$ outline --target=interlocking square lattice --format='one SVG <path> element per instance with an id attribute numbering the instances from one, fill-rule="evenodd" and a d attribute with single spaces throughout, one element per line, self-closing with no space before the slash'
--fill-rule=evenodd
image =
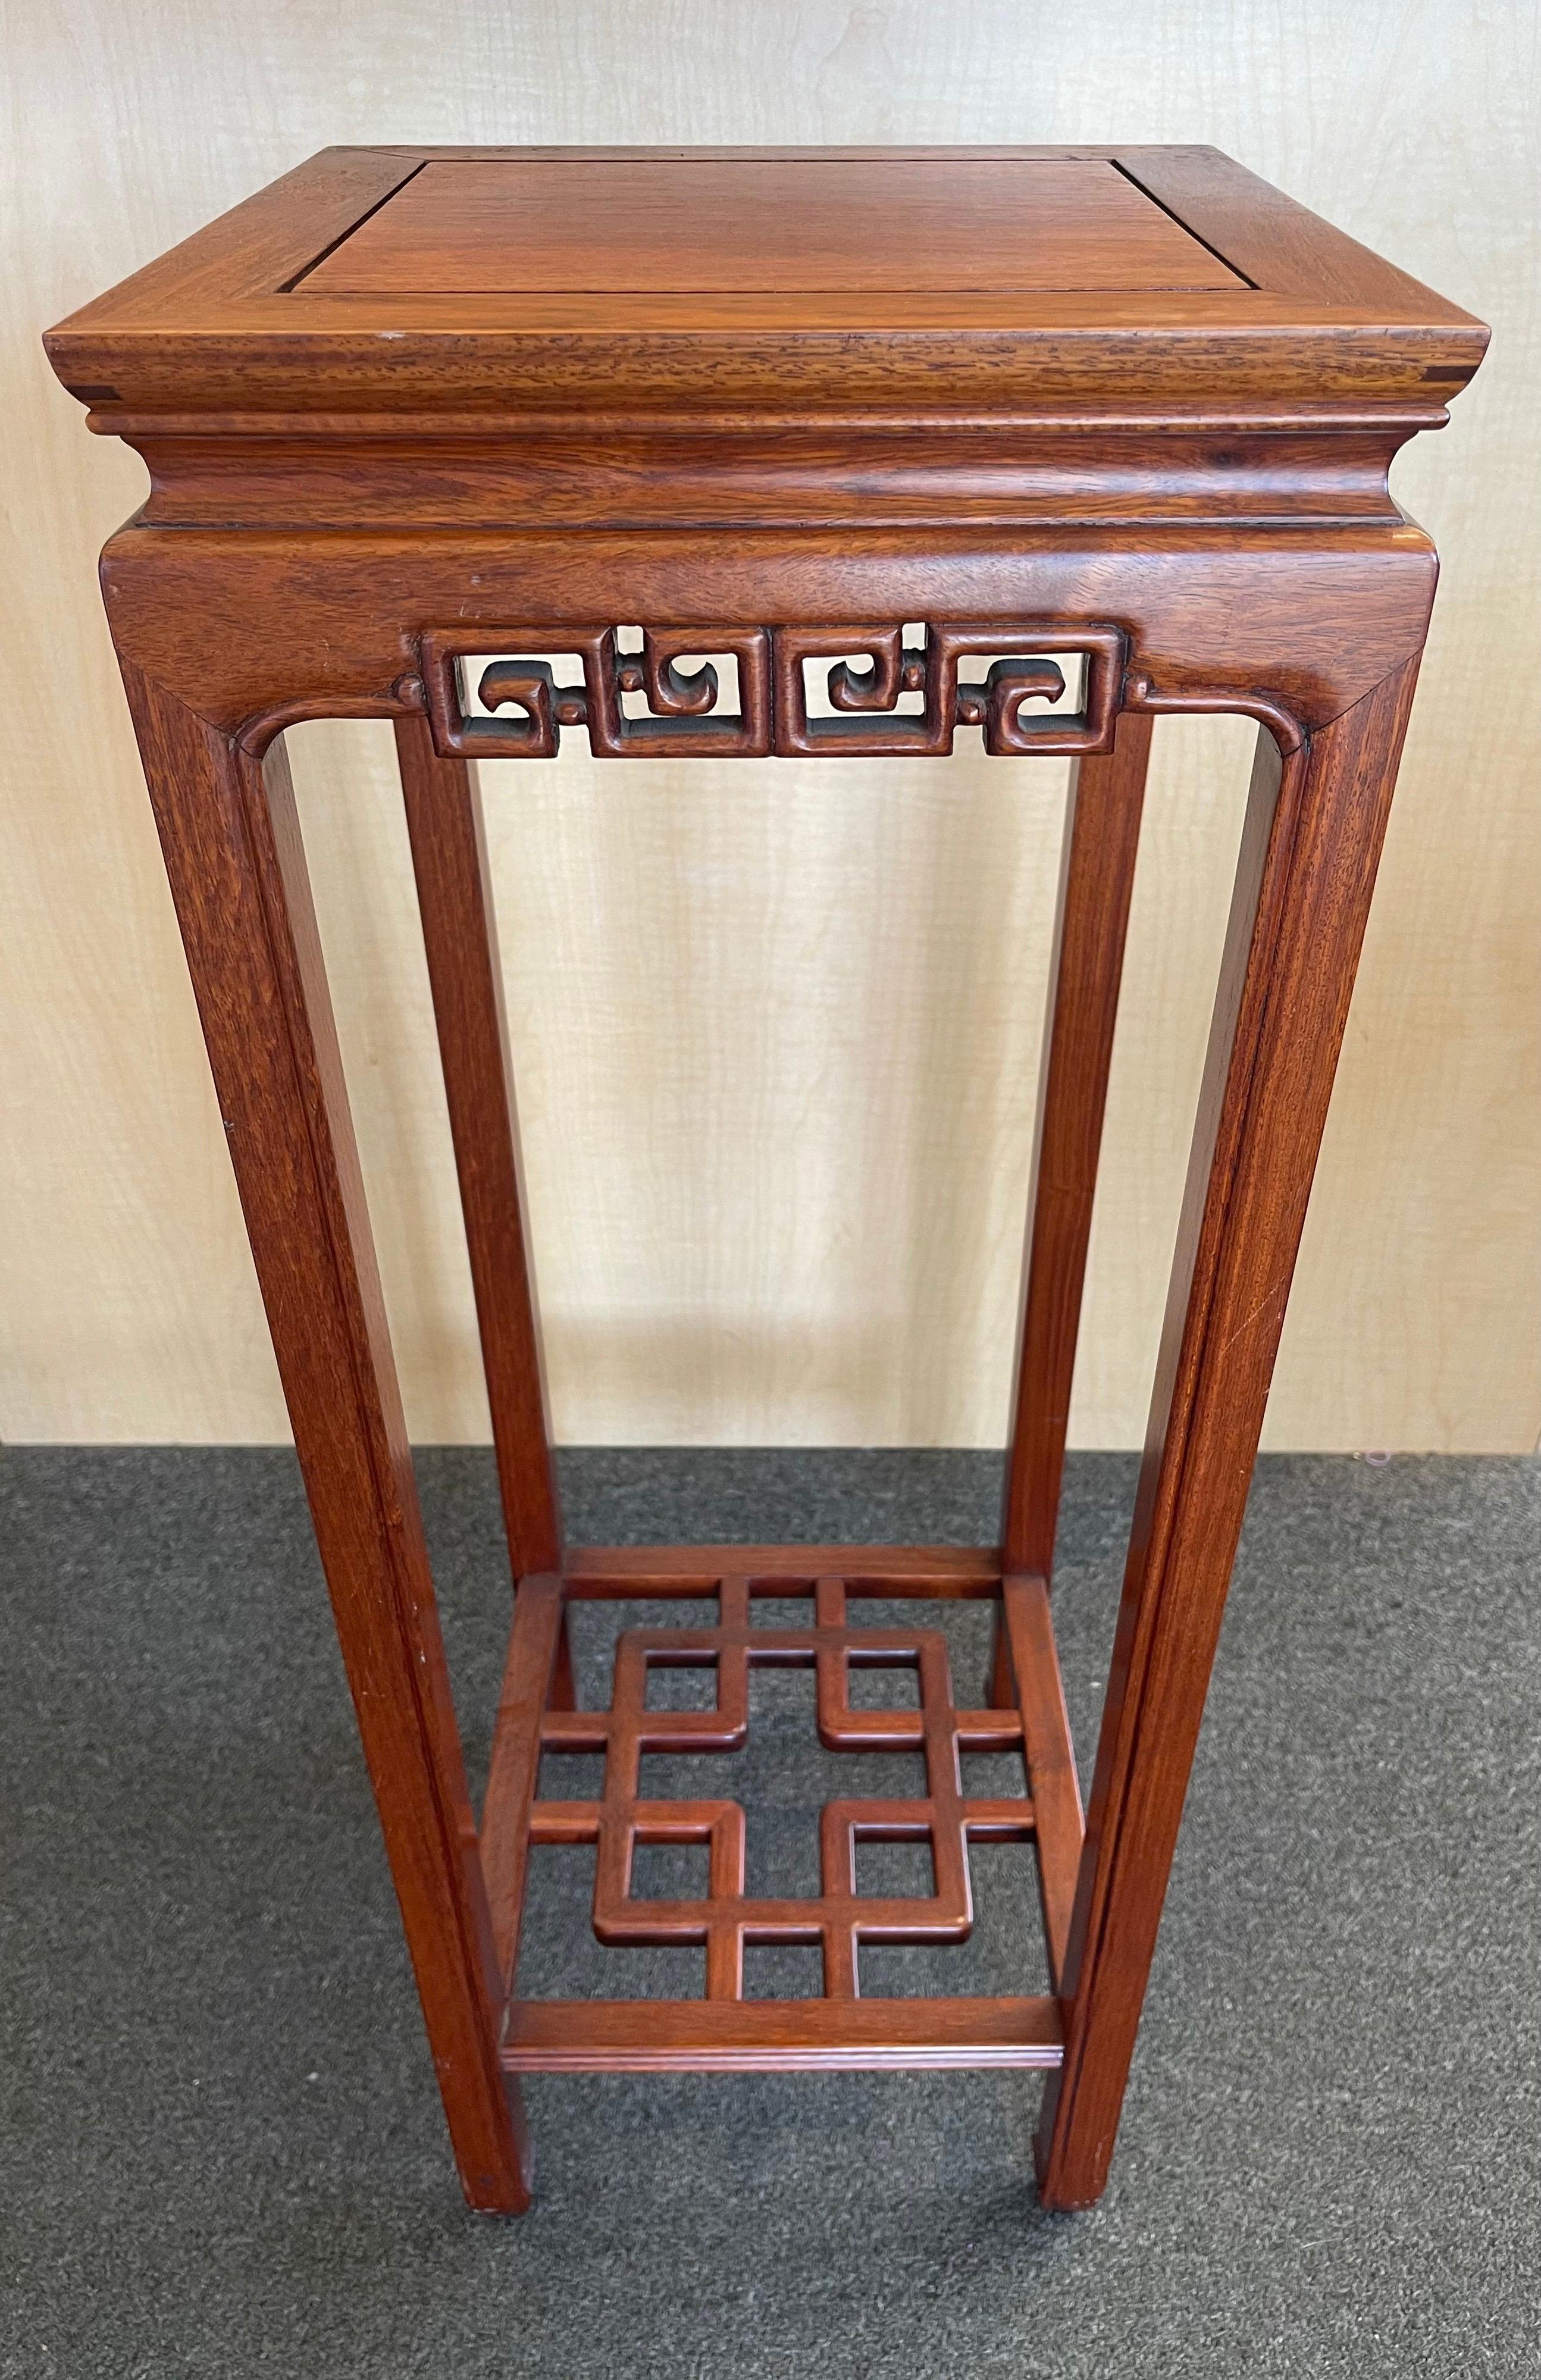
<path id="1" fill-rule="evenodd" d="M 1058 2064 L 1062 2041 L 1057 2003 L 1050 1998 L 866 1999 L 859 1993 L 860 1944 L 960 1944 L 974 1925 L 967 1844 L 977 1840 L 1033 1842 L 1037 1854 L 1051 1973 L 1060 1970 L 1081 1841 L 1080 1808 L 1042 1582 L 973 1575 L 956 1562 L 940 1581 L 919 1564 L 899 1578 L 789 1572 L 798 1549 L 780 1554 L 775 1570 L 711 1568 L 706 1550 L 689 1557 L 695 1576 L 649 1577 L 647 1560 L 632 1556 L 628 1575 L 525 1580 L 520 1587 L 482 1830 L 499 1958 L 511 1986 L 504 2057 L 509 2068 Z M 927 1771 L 924 1797 L 898 1800 L 854 1794 L 826 1803 L 819 1816 L 819 1894 L 804 1898 L 756 1898 L 746 1891 L 746 1810 L 735 1799 L 649 1799 L 639 1791 L 643 1755 L 735 1753 L 748 1741 L 751 1667 L 812 1668 L 819 1737 L 828 1751 L 918 1754 Z M 606 1947 L 705 1945 L 707 1994 L 702 2001 L 527 2001 L 513 1990 L 528 1846 L 595 1845 L 594 1933 Z M 848 1597 L 998 1594 L 1016 1684 L 1015 1707 L 957 1708 L 945 1635 L 937 1627 L 853 1625 Z M 616 1644 L 611 1703 L 603 1710 L 573 1708 L 563 1621 L 566 1596 L 718 1596 L 716 1625 L 624 1628 Z M 816 1944 L 822 1951 L 823 1998 L 791 2001 L 744 1999 L 746 1945 Z M 857 1892 L 855 1846 L 866 1840 L 928 1844 L 935 1890 L 902 1898 Z M 644 1899 L 632 1888 L 638 1845 L 706 1845 L 707 1889 L 698 1899 Z M 540 1754 L 602 1754 L 605 1767 L 599 1799 L 536 1799 Z M 995 1800 L 965 1794 L 961 1754 L 1021 1754 L 1029 1791 Z M 649 1708 L 649 1674 L 689 1667 L 715 1672 L 715 1700 L 706 1708 Z M 917 1706 L 852 1707 L 853 1668 L 913 1673 Z M 807 1597 L 809 1625 L 757 1626 L 756 1598 Z"/>

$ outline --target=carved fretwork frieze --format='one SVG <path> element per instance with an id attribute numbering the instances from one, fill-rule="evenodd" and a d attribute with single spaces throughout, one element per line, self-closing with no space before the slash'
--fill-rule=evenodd
<path id="1" fill-rule="evenodd" d="M 1104 625 L 1030 617 L 1009 622 L 928 624 L 914 645 L 892 624 L 644 629 L 639 652 L 623 651 L 613 626 L 527 625 L 467 639 L 463 632 L 430 633 L 421 638 L 423 681 L 436 747 L 445 755 L 540 759 L 556 756 L 563 728 L 583 728 L 597 757 L 928 756 L 949 753 L 958 728 L 981 730 L 987 753 L 1037 757 L 1110 750 L 1126 655 L 1123 633 Z M 1081 658 L 1082 687 L 1076 710 L 1033 709 L 1061 701 L 1068 684 L 1061 660 Z M 809 714 L 808 669 L 824 662 L 830 716 Z M 737 709 L 726 711 L 715 660 L 731 656 L 737 676 Z M 556 663 L 581 665 L 581 683 L 560 682 Z M 964 676 L 962 663 L 989 659 L 983 676 Z M 633 716 L 627 697 L 643 697 L 647 711 Z"/>

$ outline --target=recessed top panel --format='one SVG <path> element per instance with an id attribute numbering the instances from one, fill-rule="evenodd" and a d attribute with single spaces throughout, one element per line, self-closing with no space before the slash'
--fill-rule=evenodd
<path id="1" fill-rule="evenodd" d="M 297 282 L 298 296 L 432 292 L 963 292 L 1243 290 L 1249 285 L 1110 161 L 1087 158 L 811 159 L 805 161 L 663 157 L 654 160 L 431 161 Z"/>
<path id="2" fill-rule="evenodd" d="M 823 150 L 428 149 L 408 145 L 325 150 L 58 325 L 47 341 L 55 370 L 105 427 L 148 419 L 394 416 L 521 424 L 606 418 L 867 416 L 980 423 L 1147 415 L 1234 422 L 1297 413 L 1359 421 L 1368 407 L 1429 420 L 1474 370 L 1486 337 L 1480 324 L 1233 162 L 1205 147 Z"/>

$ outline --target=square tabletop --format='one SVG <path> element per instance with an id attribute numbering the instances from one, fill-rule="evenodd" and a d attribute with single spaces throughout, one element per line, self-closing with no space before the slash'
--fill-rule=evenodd
<path id="1" fill-rule="evenodd" d="M 1247 416 L 1401 405 L 1426 413 L 1472 375 L 1486 340 L 1481 324 L 1213 149 L 1171 147 L 895 150 L 391 149 L 326 150 L 56 327 L 46 342 L 59 376 L 83 400 L 108 414 L 610 411 L 680 405 L 802 411 L 864 407 L 1027 413 L 1231 408 Z"/>

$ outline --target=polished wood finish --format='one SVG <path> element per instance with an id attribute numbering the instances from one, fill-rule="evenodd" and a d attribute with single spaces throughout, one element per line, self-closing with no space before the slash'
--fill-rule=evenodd
<path id="1" fill-rule="evenodd" d="M 1152 729 L 1150 717 L 1126 711 L 1118 722 L 1116 747 L 1109 758 L 1079 759 L 1071 774 L 1028 1205 L 1029 1229 L 1014 1373 L 1015 1402 L 1009 1448 L 1002 1524 L 1004 1567 L 1050 1576 L 1094 1197 Z"/>
<path id="2" fill-rule="evenodd" d="M 1422 647 L 1438 575 L 1430 541 L 1399 514 L 1390 519 L 1278 528 L 1196 523 L 989 529 L 807 526 L 728 540 L 720 531 L 615 527 L 387 532 L 232 524 L 221 529 L 132 521 L 109 542 L 101 565 L 108 613 L 126 657 L 224 732 L 257 751 L 298 718 L 416 713 L 425 706 L 424 669 L 442 650 L 447 624 L 473 655 L 531 625 L 560 654 L 575 619 L 656 624 L 664 612 L 690 637 L 780 621 L 831 621 L 833 591 L 843 620 L 1020 622 L 1027 552 L 1036 619 L 1053 622 L 1053 650 L 1067 650 L 1107 613 L 1086 598 L 1116 584 L 1119 626 L 1128 644 L 1123 705 L 1259 711 L 1291 741 L 1329 722 Z M 208 634 L 188 638 L 188 617 L 203 617 Z"/>
<path id="3" fill-rule="evenodd" d="M 306 292 L 399 294 L 406 291 L 678 293 L 907 291 L 917 288 L 994 291 L 1236 288 L 1246 285 L 1106 159 L 1041 157 L 984 159 L 943 152 L 917 171 L 899 161 L 864 158 L 753 161 L 654 155 L 639 159 L 430 161 L 295 285 Z"/>
<path id="4" fill-rule="evenodd" d="M 1025 1757 L 1033 1804 L 1039 1884 L 1050 1978 L 1056 1991 L 1064 1992 L 1075 1895 L 1084 1850 L 1084 1819 L 1070 1726 L 1050 1618 L 1047 1581 L 1036 1576 L 1006 1575 L 1002 1583 L 1002 1628 L 1015 1703 L 1021 1718 Z"/>
<path id="5" fill-rule="evenodd" d="M 939 1598 L 995 1596 L 1001 1574 L 1001 1553 L 991 1548 L 846 1546 L 810 1544 L 783 1547 L 755 1545 L 727 1546 L 580 1548 L 569 1549 L 564 1566 L 568 1598 L 715 1595 L 720 1578 L 733 1572 L 782 1591 L 781 1581 L 808 1592 L 820 1575 L 841 1576 L 848 1596 Z"/>
<path id="6" fill-rule="evenodd" d="M 764 1628 L 751 1617 L 751 1578 L 740 1572 L 717 1581 L 720 1613 L 715 1627 L 625 1631 L 617 1643 L 612 1699 L 606 1710 L 548 1711 L 539 1731 L 547 1753 L 604 1753 L 603 1799 L 535 1803 L 526 1815 L 532 1842 L 598 1845 L 593 1930 L 603 1943 L 705 1943 L 709 1998 L 742 1998 L 744 1947 L 754 1942 L 819 1944 L 827 1998 L 855 1999 L 861 1942 L 930 1943 L 967 1939 L 973 1914 L 966 1846 L 969 1840 L 1032 1840 L 1035 1828 L 1031 1801 L 965 1798 L 960 1782 L 959 1754 L 1022 1751 L 1025 1731 L 1019 1713 L 955 1707 L 945 1637 L 936 1629 L 849 1627 L 843 1580 L 822 1576 L 812 1585 L 813 1624 L 806 1629 Z M 826 1803 L 820 1826 L 821 1894 L 809 1900 L 746 1897 L 744 1811 L 737 1802 L 658 1803 L 641 1796 L 639 1764 L 645 1753 L 737 1752 L 748 1740 L 748 1670 L 758 1665 L 814 1668 L 819 1740 L 831 1751 L 916 1751 L 926 1761 L 927 1795 L 908 1803 L 871 1797 Z M 630 1883 L 634 1845 L 659 1840 L 710 1844 L 710 1883 L 704 1900 L 672 1903 L 637 1900 Z M 909 1900 L 860 1895 L 855 1873 L 855 1844 L 861 1840 L 928 1841 L 935 1872 L 933 1892 Z M 848 1694 L 851 1665 L 914 1671 L 919 1696 L 917 1708 L 852 1708 Z M 649 1709 L 646 1699 L 650 1671 L 708 1666 L 715 1671 L 715 1698 L 710 1709 Z M 779 1599 L 793 1585 L 776 1581 Z"/>
<path id="7" fill-rule="evenodd" d="M 744 2001 L 519 2003 L 513 2009 L 501 2056 L 507 2071 L 733 2072 L 1014 2067 L 1052 2070 L 1063 2056 L 1059 2005 L 1050 1997 L 780 2002 Z"/>
<path id="8" fill-rule="evenodd" d="M 470 1263 L 510 1560 L 516 1577 L 561 1569 L 561 1536 L 538 1323 L 528 1249 L 513 1081 L 479 791 L 464 761 L 437 759 L 421 718 L 397 718 L 395 738 Z"/>
<path id="9" fill-rule="evenodd" d="M 731 625 L 643 630 L 639 659 L 623 655 L 613 628 L 587 625 L 503 632 L 499 643 L 542 642 L 580 666 L 583 684 L 560 684 L 547 657 L 502 658 L 478 673 L 476 646 L 463 628 L 422 639 L 426 698 L 435 746 L 444 753 L 526 759 L 555 758 L 564 727 L 585 727 L 595 757 L 822 758 L 947 754 L 960 727 L 980 729 L 987 753 L 1043 757 L 1110 748 L 1125 655 L 1124 638 L 1115 627 L 1082 622 L 1073 631 L 1085 680 L 1074 713 L 1031 714 L 1030 702 L 1054 703 L 1068 692 L 1064 672 L 1051 658 L 1001 652 L 1002 646 L 1031 645 L 1061 632 L 1062 621 L 1027 619 L 987 624 L 929 622 L 921 646 L 904 647 L 900 626 L 839 623 L 747 633 Z M 712 660 L 684 667 L 685 656 L 709 653 L 732 660 L 737 681 L 737 710 L 720 712 L 721 681 Z M 810 716 L 807 671 L 822 662 L 831 716 Z M 467 711 L 463 680 L 468 663 L 488 714 L 515 706 L 513 720 Z M 649 716 L 628 719 L 623 706 L 626 694 L 645 695 Z M 964 673 L 985 654 L 994 657 L 970 682 Z M 906 696 L 919 698 L 912 716 L 897 709 Z"/>
<path id="10" fill-rule="evenodd" d="M 782 415 L 875 407 L 987 413 L 1218 411 L 1224 436 L 1240 410 L 1275 416 L 1323 407 L 1405 406 L 1428 424 L 1476 368 L 1486 338 L 1482 325 L 1215 151 L 1203 148 L 1000 148 L 965 152 L 980 164 L 1064 159 L 1100 161 L 1145 193 L 1232 276 L 1216 288 L 938 289 L 933 286 L 876 289 L 596 289 L 332 292 L 315 285 L 323 259 L 345 251 L 370 214 L 440 162 L 607 164 L 653 159 L 654 152 L 385 148 L 324 151 L 58 326 L 48 343 L 59 374 L 112 430 L 170 410 L 201 418 L 423 411 L 502 416 L 548 407 L 559 417 L 750 407 Z M 881 163 L 910 181 L 958 158 L 954 150 L 688 152 L 694 159 L 820 173 L 835 159 Z M 714 225 L 697 224 L 700 249 L 715 254 Z M 628 225 L 615 224 L 604 248 L 623 249 Z"/>
<path id="11" fill-rule="evenodd" d="M 516 2212 L 528 2202 L 522 2117 L 496 2062 L 494 2014 L 502 1997 L 427 1555 L 289 776 L 281 746 L 263 763 L 244 753 L 127 664 L 125 679 L 388 1853 L 466 2194 L 478 2208 Z"/>
<path id="12" fill-rule="evenodd" d="M 808 1571 L 809 1548 L 723 1548 L 724 1571 L 706 1574 L 701 1548 L 658 1548 L 609 1578 L 587 1562 L 586 1593 L 716 1598 L 717 1624 L 624 1630 L 616 1644 L 612 1697 L 604 1709 L 540 1709 L 563 1588 L 552 1579 L 522 1584 L 494 1744 L 481 1840 L 501 1960 L 515 1941 L 528 1846 L 597 1845 L 593 1930 L 604 1945 L 704 1945 L 705 2001 L 540 2003 L 523 1998 L 512 1970 L 503 2057 L 508 2070 L 769 2070 L 849 2067 L 1057 2065 L 1063 2050 L 1056 1999 L 878 1999 L 858 1995 L 863 1941 L 939 1945 L 966 1939 L 974 1918 L 966 1845 L 972 1839 L 1035 1844 L 1045 1908 L 1068 1916 L 1083 1839 L 1074 1761 L 1041 1580 L 989 1581 L 1006 1602 L 1021 1708 L 968 1710 L 955 1706 L 945 1637 L 933 1627 L 870 1628 L 849 1621 L 845 1578 Z M 755 1665 L 814 1669 L 819 1739 L 831 1751 L 916 1751 L 926 1762 L 927 1795 L 909 1802 L 859 1794 L 826 1804 L 820 1818 L 820 1893 L 808 1899 L 765 1899 L 746 1892 L 744 1810 L 734 1800 L 669 1801 L 641 1795 L 641 1759 L 649 1753 L 735 1753 L 748 1741 L 748 1673 Z M 807 1943 L 822 1949 L 823 1997 L 793 2002 L 745 1999 L 744 1948 L 758 1943 Z M 861 1893 L 854 1864 L 858 1840 L 922 1840 L 930 1846 L 935 1889 L 910 1899 Z M 633 1855 L 637 1843 L 698 1843 L 709 1847 L 707 1892 L 697 1900 L 649 1900 L 633 1888 Z M 601 1800 L 531 1799 L 537 1757 L 604 1754 Z M 962 1791 L 960 1753 L 1015 1753 L 1023 1763 L 1023 1792 L 983 1799 Z M 916 1707 L 851 1706 L 851 1667 L 911 1670 L 918 1683 Z M 649 1675 L 671 1668 L 710 1668 L 716 1682 L 709 1708 L 649 1707 Z M 856 1576 L 868 1597 L 933 1586 L 914 1555 L 892 1581 L 866 1567 Z M 808 1626 L 760 1625 L 756 1597 L 810 1601 Z"/>
<path id="13" fill-rule="evenodd" d="M 1048 2093 L 1038 2139 L 1040 2186 L 1052 2205 L 1087 2205 L 1104 2186 L 1199 1724 L 1417 670 L 1416 656 L 1287 761 L 1260 735 L 1197 1122 L 1103 1718 L 1063 1987 L 1072 2008 L 1063 2084 Z"/>
<path id="14" fill-rule="evenodd" d="M 549 1704 L 557 1708 L 573 1708 L 570 1690 L 563 1700 L 554 1691 L 559 1648 L 565 1644 L 563 1583 L 558 1575 L 537 1575 L 520 1580 L 498 1708 L 480 1831 L 480 1859 L 491 1918 L 494 1961 L 504 1999 L 511 1993 L 522 1917 L 532 1810 L 537 1794 L 543 1715 Z"/>
<path id="15" fill-rule="evenodd" d="M 528 2202 L 518 2072 L 1022 2065 L 1049 2070 L 1037 2165 L 1048 2204 L 1086 2205 L 1105 2180 L 1436 574 L 1433 545 L 1389 495 L 1388 467 L 1481 359 L 1483 327 L 1210 150 L 326 152 L 58 327 L 47 341 L 59 377 L 150 466 L 151 498 L 103 554 L 103 589 L 139 735 L 463 2183 L 472 2205 L 515 2213 Z M 562 1548 L 492 910 L 472 761 L 554 757 L 566 732 L 607 759 L 943 754 L 976 734 L 988 755 L 1073 757 L 1000 1548 Z M 301 718 L 389 717 L 395 727 L 516 1595 L 481 1828 L 471 1815 L 282 739 Z M 1075 1342 L 1152 723 L 1162 713 L 1247 714 L 1259 740 L 1089 1807 L 1084 1825 L 1048 1598 Z M 811 1666 L 823 1741 L 851 1756 L 852 1793 L 822 1813 L 820 1891 L 799 1900 L 747 1893 L 739 1803 L 649 1796 L 643 1756 L 683 1747 L 730 1762 L 748 1730 L 748 1671 L 761 1662 Z M 530 1849 L 593 1844 L 601 1941 L 695 1944 L 706 1964 L 698 2000 L 536 2002 L 519 1996 L 518 1961 Z M 863 1942 L 955 1943 L 972 1925 L 969 1841 L 1019 1841 L 1037 1863 L 1052 1998 L 869 1999 L 859 1989 Z M 608 1703 L 577 1707 L 568 1617 L 596 1600 L 680 1604 L 673 1625 L 621 1628 Z M 988 1598 L 1000 1613 L 987 1706 L 958 1703 L 942 1632 L 918 1607 Z M 806 2001 L 744 1998 L 745 1945 L 818 1944 L 825 1988 Z M 864 1896 L 854 1847 L 866 1836 L 929 1843 L 934 1891 Z M 650 1900 L 632 1889 L 637 1843 L 706 1845 L 705 1894 Z M 862 1752 L 917 1753 L 927 1791 L 907 1803 L 861 1795 Z M 649 1671 L 686 1664 L 717 1672 L 710 1709 L 649 1708 Z M 966 1795 L 959 1755 L 987 1748 L 1021 1760 L 1023 1792 Z M 852 1706 L 850 1668 L 912 1670 L 916 1706 Z M 603 1754 L 592 1795 L 551 1798 L 551 1764 Z"/>

